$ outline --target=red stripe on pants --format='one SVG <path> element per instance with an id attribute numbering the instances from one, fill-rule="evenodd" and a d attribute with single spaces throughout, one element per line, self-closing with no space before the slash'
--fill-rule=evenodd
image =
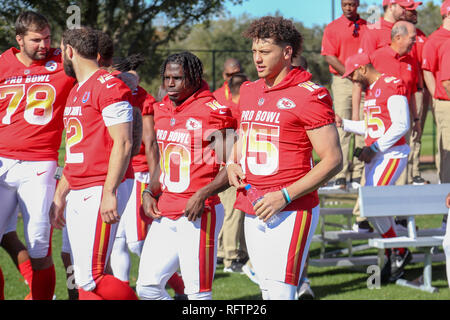
<path id="1" fill-rule="evenodd" d="M 201 218 L 200 242 L 199 253 L 200 292 L 208 292 L 212 290 L 212 285 L 214 273 L 214 262 L 215 240 L 215 234 L 216 216 L 215 207 L 209 212 L 204 212 Z"/>
<path id="2" fill-rule="evenodd" d="M 147 234 L 148 226 L 151 222 L 151 220 L 147 219 L 143 219 L 146 217 L 143 209 L 142 200 L 142 193 L 144 189 L 149 185 L 145 184 L 137 180 L 135 180 L 136 186 L 136 220 L 137 240 L 140 241 L 145 240 Z"/>
<path id="3" fill-rule="evenodd" d="M 300 273 L 300 269 L 303 255 L 311 225 L 312 215 L 311 210 L 305 210 L 301 211 L 297 211 L 296 215 L 294 228 L 288 253 L 288 259 L 286 269 L 285 283 L 297 286 L 298 284 Z"/>
<path id="4" fill-rule="evenodd" d="M 97 219 L 95 235 L 92 263 L 92 275 L 95 282 L 97 282 L 104 273 L 106 259 L 111 229 L 111 225 L 104 223 L 101 217 L 100 210 L 99 210 Z"/>
<path id="5" fill-rule="evenodd" d="M 388 162 L 383 173 L 378 181 L 377 186 L 389 185 L 390 182 L 395 174 L 400 162 L 399 159 L 392 159 L 388 161 Z"/>

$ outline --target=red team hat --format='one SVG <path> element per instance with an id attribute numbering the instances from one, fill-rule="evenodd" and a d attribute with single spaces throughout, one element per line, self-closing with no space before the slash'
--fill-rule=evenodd
<path id="1" fill-rule="evenodd" d="M 450 0 L 446 0 L 441 6 L 441 16 L 444 16 L 448 14 L 449 12 L 450 14 Z"/>
<path id="2" fill-rule="evenodd" d="M 345 63 L 345 72 L 342 78 L 346 78 L 361 66 L 366 65 L 370 63 L 370 60 L 368 55 L 364 53 L 359 53 L 348 57 Z"/>
<path id="3" fill-rule="evenodd" d="M 413 0 L 413 5 L 411 7 L 407 7 L 406 10 L 412 11 L 417 9 L 418 7 L 418 6 L 422 5 L 422 2 L 418 1 L 420 2 L 414 2 Z"/>
<path id="4" fill-rule="evenodd" d="M 403 7 L 408 8 L 414 5 L 415 5 L 414 0 L 383 0 L 382 7 L 387 6 L 391 4 L 398 4 Z M 421 4 L 420 2 L 419 6 Z"/>

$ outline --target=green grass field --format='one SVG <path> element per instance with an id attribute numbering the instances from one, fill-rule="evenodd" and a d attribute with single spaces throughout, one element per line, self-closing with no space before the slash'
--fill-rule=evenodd
<path id="1" fill-rule="evenodd" d="M 312 287 L 317 299 L 324 300 L 450 300 L 450 292 L 446 280 L 445 263 L 433 263 L 433 286 L 438 287 L 440 292 L 433 294 L 399 286 L 394 284 L 384 285 L 379 289 L 368 289 L 366 284 L 368 278 L 367 267 L 350 268 L 334 267 L 309 267 L 308 272 Z M 223 266 L 219 264 L 213 284 L 213 300 L 257 300 L 261 299 L 259 288 L 244 275 L 223 273 Z M 0 263 L 2 267 L 5 279 L 5 297 L 10 300 L 23 299 L 28 292 L 28 288 L 23 281 L 12 261 L 5 251 L 0 249 Z M 53 255 L 56 271 L 56 300 L 67 300 L 66 281 L 63 264 L 60 258 L 61 244 L 61 230 L 55 230 L 53 234 Z M 440 227 L 442 216 L 417 217 L 417 225 L 422 228 Z M 420 276 L 423 270 L 422 264 L 407 265 L 405 279 L 413 280 Z M 130 279 L 131 285 L 135 286 L 139 261 L 137 257 L 133 255 L 133 262 Z M 346 198 L 336 198 L 334 203 L 342 207 L 352 206 L 353 200 Z M 310 258 L 319 258 L 319 243 L 313 243 L 310 252 Z M 339 223 L 344 223 L 343 218 L 339 216 L 335 217 L 327 217 L 327 221 Z M 18 227 L 19 236 L 23 239 L 23 227 L 21 218 L 19 218 Z M 367 254 L 376 255 L 376 250 L 372 249 L 356 253 L 360 255 Z M 338 248 L 330 245 L 327 250 Z M 169 289 L 169 293 L 173 296 L 173 291 Z"/>
<path id="2" fill-rule="evenodd" d="M 438 293 L 432 294 L 391 284 L 383 286 L 379 289 L 368 290 L 366 283 L 369 276 L 365 268 L 328 268 L 309 267 L 308 272 L 312 287 L 317 299 L 344 300 L 382 300 L 387 299 L 400 300 L 417 299 L 422 300 L 437 299 L 450 300 L 450 291 L 446 282 L 445 262 L 433 263 L 433 286 L 440 288 Z M 244 275 L 223 273 L 223 266 L 219 264 L 213 285 L 213 298 L 217 300 L 232 300 L 261 299 L 259 288 Z M 0 262 L 5 278 L 5 293 L 6 299 L 22 299 L 28 294 L 28 289 L 10 258 L 4 250 L 0 248 Z M 61 230 L 54 230 L 53 237 L 53 256 L 55 264 L 57 280 L 55 293 L 58 300 L 67 299 L 66 281 L 64 268 L 60 258 L 61 246 Z M 433 155 L 433 118 L 430 111 L 426 121 L 422 143 L 422 155 Z M 441 222 L 441 216 L 432 216 L 430 217 L 418 217 L 417 224 L 421 228 L 439 227 Z M 421 275 L 423 269 L 421 264 L 415 264 L 407 267 L 406 279 L 411 280 L 415 279 Z M 329 199 L 339 206 L 349 207 L 353 206 L 354 198 L 339 197 L 335 199 Z M 133 263 L 130 280 L 132 286 L 134 286 L 137 278 L 138 258 L 132 254 Z M 319 256 L 320 244 L 312 243 L 310 253 L 312 259 Z M 59 165 L 63 165 L 65 149 L 63 141 L 60 151 Z M 23 240 L 23 225 L 20 217 L 17 225 L 19 235 Z M 327 217 L 332 221 L 344 224 L 343 217 Z M 356 253 L 376 255 L 376 249 Z M 173 296 L 173 291 L 169 288 L 169 293 Z M 329 247 L 330 251 L 336 247 Z"/>

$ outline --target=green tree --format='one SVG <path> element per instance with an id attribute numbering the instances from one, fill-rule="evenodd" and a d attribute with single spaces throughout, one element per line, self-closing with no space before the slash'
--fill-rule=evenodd
<path id="1" fill-rule="evenodd" d="M 188 34 L 190 26 L 196 23 L 207 21 L 224 12 L 224 2 L 220 0 L 155 0 L 151 1 L 141 0 L 78 0 L 74 1 L 66 0 L 24 0 L 20 1 L 8 0 L 3 0 L 0 9 L 0 20 L 10 26 L 4 30 L 0 28 L 0 35 L 10 35 L 12 26 L 19 13 L 25 9 L 37 10 L 45 14 L 51 23 L 53 36 L 55 41 L 54 45 L 58 45 L 61 33 L 66 27 L 67 19 L 72 15 L 67 9 L 72 5 L 78 6 L 80 10 L 81 25 L 89 26 L 103 31 L 111 35 L 113 39 L 117 56 L 124 56 L 134 53 L 140 52 L 148 58 L 147 64 L 141 70 L 142 78 L 147 81 L 151 79 L 151 75 L 157 71 L 161 58 L 157 52 L 158 48 L 166 44 L 180 34 Z M 4 47 L 16 45 L 14 38 L 9 38 L 6 42 L 0 43 Z M 245 0 L 230 0 L 232 4 L 240 4 Z"/>
<path id="2" fill-rule="evenodd" d="M 429 1 L 418 7 L 418 20 L 417 27 L 423 31 L 428 36 L 436 30 L 442 23 L 442 18 L 440 14 L 440 6 L 436 5 L 433 2 Z"/>
<path id="3" fill-rule="evenodd" d="M 224 61 L 230 57 L 236 58 L 240 61 L 245 73 L 253 80 L 257 79 L 257 74 L 253 64 L 251 49 L 251 40 L 243 38 L 242 34 L 251 22 L 249 17 L 245 15 L 236 18 L 228 17 L 206 23 L 201 23 L 194 26 L 188 36 L 183 39 L 176 39 L 170 42 L 166 50 L 166 54 L 183 50 L 187 50 L 191 51 L 201 59 L 204 65 L 205 80 L 210 84 L 211 90 L 215 89 L 222 85 L 223 81 L 222 74 Z"/>

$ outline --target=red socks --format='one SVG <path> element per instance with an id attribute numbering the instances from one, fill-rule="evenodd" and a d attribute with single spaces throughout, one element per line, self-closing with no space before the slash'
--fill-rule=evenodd
<path id="1" fill-rule="evenodd" d="M 81 289 L 78 289 L 79 296 L 79 300 L 103 300 L 101 297 L 90 291 L 86 291 L 80 288 Z"/>
<path id="2" fill-rule="evenodd" d="M 386 233 L 382 234 L 382 237 L 385 238 L 392 238 L 397 236 L 395 231 L 392 226 Z"/>
<path id="3" fill-rule="evenodd" d="M 19 271 L 26 281 L 28 286 L 30 287 L 30 293 L 31 291 L 31 285 L 32 281 L 33 273 L 31 262 L 29 259 L 24 262 L 18 265 L 18 267 Z"/>
<path id="4" fill-rule="evenodd" d="M 0 269 L 0 300 L 4 300 L 4 279 L 1 267 Z"/>
<path id="5" fill-rule="evenodd" d="M 184 294 L 184 290 L 185 286 L 184 287 L 184 282 L 181 276 L 180 277 L 176 271 L 168 281 L 169 286 L 178 294 Z"/>
<path id="6" fill-rule="evenodd" d="M 55 268 L 53 264 L 52 266 L 46 269 L 42 270 L 33 270 L 32 278 L 31 283 L 31 292 L 33 300 L 52 300 L 54 293 L 56 280 L 55 275 Z"/>
<path id="7" fill-rule="evenodd" d="M 131 287 L 118 279 L 111 275 L 104 275 L 96 283 L 96 287 L 93 291 L 89 292 L 79 288 L 79 299 L 82 300 L 138 300 L 137 296 Z"/>
<path id="8" fill-rule="evenodd" d="M 382 234 L 382 237 L 385 238 L 392 238 L 397 236 L 395 231 L 392 226 L 386 233 Z M 405 252 L 405 248 L 396 248 L 397 252 L 401 255 L 404 255 Z"/>

